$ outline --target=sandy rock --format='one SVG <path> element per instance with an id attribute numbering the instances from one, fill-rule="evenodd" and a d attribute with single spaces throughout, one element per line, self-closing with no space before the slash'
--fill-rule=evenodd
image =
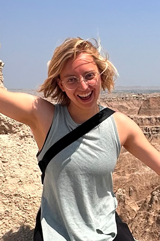
<path id="1" fill-rule="evenodd" d="M 160 96 L 155 96 L 153 97 L 147 98 L 147 99 L 143 101 L 143 103 L 139 109 L 138 114 L 141 115 L 150 116 L 148 115 L 153 116 L 155 115 L 155 116 L 159 115 L 160 117 Z"/>

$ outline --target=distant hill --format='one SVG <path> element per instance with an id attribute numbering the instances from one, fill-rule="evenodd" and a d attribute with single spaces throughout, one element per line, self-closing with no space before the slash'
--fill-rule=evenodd
<path id="1" fill-rule="evenodd" d="M 135 94 L 140 93 L 160 93 L 160 86 L 115 86 L 115 89 L 112 91 L 115 93 L 137 93 Z"/>
<path id="2" fill-rule="evenodd" d="M 142 94 L 159 93 L 160 93 L 160 86 L 115 86 L 114 91 L 113 89 L 112 93 L 127 93 Z M 42 95 L 35 90 L 37 89 L 33 90 L 35 89 L 10 89 L 10 91 L 17 92 L 22 92 L 29 93 L 35 95 Z M 102 91 L 102 95 L 103 94 L 107 93 L 107 91 Z"/>

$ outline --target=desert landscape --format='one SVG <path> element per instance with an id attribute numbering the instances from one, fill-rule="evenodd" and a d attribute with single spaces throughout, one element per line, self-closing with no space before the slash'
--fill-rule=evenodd
<path id="1" fill-rule="evenodd" d="M 41 175 L 37 163 L 36 155 L 38 150 L 36 144 L 28 127 L 7 117 L 0 115 L 0 187 L 0 240 L 5 241 L 31 241 L 32 239 L 36 214 L 40 205 L 40 199 L 42 190 Z M 113 175 L 114 185 L 114 189 L 119 203 L 117 211 L 124 222 L 128 224 L 135 238 L 139 241 L 156 241 L 160 240 L 160 177 L 148 167 L 143 164 L 124 149 L 122 150 Z M 138 124 L 152 145 L 160 151 L 160 93 L 142 94 L 120 93 L 122 94 L 102 94 L 99 100 L 101 104 L 122 112 L 126 114 Z"/>

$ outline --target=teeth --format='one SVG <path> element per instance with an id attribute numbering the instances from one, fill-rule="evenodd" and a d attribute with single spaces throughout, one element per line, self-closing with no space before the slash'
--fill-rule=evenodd
<path id="1" fill-rule="evenodd" d="M 87 97 L 88 96 L 92 93 L 90 91 L 88 94 L 78 95 L 83 98 L 83 97 Z"/>

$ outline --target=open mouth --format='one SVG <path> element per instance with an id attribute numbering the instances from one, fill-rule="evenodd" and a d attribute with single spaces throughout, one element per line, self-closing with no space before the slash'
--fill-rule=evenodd
<path id="1" fill-rule="evenodd" d="M 87 100 L 91 98 L 93 91 L 90 92 L 86 94 L 84 94 L 78 95 L 79 98 L 83 100 Z"/>

